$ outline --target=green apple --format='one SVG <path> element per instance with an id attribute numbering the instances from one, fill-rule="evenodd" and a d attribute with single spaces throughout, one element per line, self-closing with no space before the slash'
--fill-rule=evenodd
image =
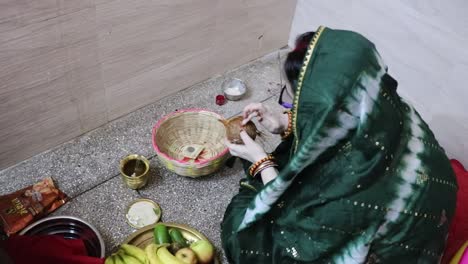
<path id="1" fill-rule="evenodd" d="M 181 248 L 176 252 L 175 257 L 184 263 L 189 264 L 198 264 L 197 257 L 194 251 L 189 248 Z"/>
<path id="2" fill-rule="evenodd" d="M 213 246 L 209 241 L 205 240 L 200 240 L 191 244 L 190 247 L 195 253 L 197 257 L 198 261 L 199 264 L 207 264 L 212 263 L 215 254 L 215 250 Z"/>

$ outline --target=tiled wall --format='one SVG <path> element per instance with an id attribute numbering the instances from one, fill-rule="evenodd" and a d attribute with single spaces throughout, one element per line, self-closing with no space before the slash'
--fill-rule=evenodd
<path id="1" fill-rule="evenodd" d="M 0 169 L 50 148 L 168 95 L 286 45 L 296 1 L 268 0 L 124 0 L 3 0 L 0 4 Z"/>
<path id="2" fill-rule="evenodd" d="M 324 1 L 298 0 L 296 11 L 290 36 L 289 44 L 293 45 L 295 37 L 302 32 L 314 30 L 321 24 L 332 28 L 347 29 L 360 32 L 374 42 L 389 68 L 391 75 L 399 81 L 399 93 L 414 105 L 428 123 L 451 158 L 457 158 L 468 167 L 468 80 L 468 5 L 468 1 L 462 0 L 447 1 L 424 0 L 406 1 L 402 0 L 386 1 L 364 0 L 359 1 L 345 0 L 330 0 Z"/>

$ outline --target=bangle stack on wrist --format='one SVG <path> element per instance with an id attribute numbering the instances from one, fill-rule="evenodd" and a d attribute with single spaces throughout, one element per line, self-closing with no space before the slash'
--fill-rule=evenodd
<path id="1" fill-rule="evenodd" d="M 277 167 L 278 165 L 274 162 L 274 158 L 271 154 L 266 157 L 258 161 L 250 166 L 249 170 L 249 174 L 253 177 L 254 177 L 262 171 L 268 168 L 273 167 Z"/>
<path id="2" fill-rule="evenodd" d="M 281 137 L 283 140 L 287 138 L 291 135 L 293 131 L 292 124 L 292 112 L 290 111 L 283 112 L 288 115 L 288 126 L 286 130 L 282 133 L 281 132 Z"/>

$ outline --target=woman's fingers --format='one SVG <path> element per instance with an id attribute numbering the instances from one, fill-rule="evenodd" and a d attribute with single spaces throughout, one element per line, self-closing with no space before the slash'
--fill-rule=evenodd
<path id="1" fill-rule="evenodd" d="M 262 122 L 263 120 L 263 116 L 265 113 L 265 107 L 260 103 L 253 103 L 246 106 L 243 111 L 243 115 L 244 121 L 243 119 L 242 125 L 248 124 L 246 123 L 250 121 L 255 117 L 256 117 L 259 122 Z"/>
<path id="2" fill-rule="evenodd" d="M 255 142 L 245 131 L 243 131 L 239 133 L 241 137 L 244 142 L 244 144 L 235 144 L 225 141 L 226 147 L 227 145 L 231 154 L 231 155 L 236 156 L 249 161 L 253 162 L 262 158 L 266 156 L 265 152 L 262 147 Z"/>
<path id="3" fill-rule="evenodd" d="M 230 149 L 236 149 L 237 145 L 238 144 L 234 144 L 230 142 L 226 137 L 224 140 L 224 144 Z"/>
<path id="4" fill-rule="evenodd" d="M 248 118 L 244 118 L 242 122 L 242 125 L 246 125 L 248 122 L 252 120 L 252 118 L 257 117 L 259 116 L 258 112 L 252 112 L 246 117 Z"/>
<path id="5" fill-rule="evenodd" d="M 241 131 L 240 133 L 240 137 L 241 137 L 245 145 L 246 145 L 254 143 L 254 140 L 245 132 L 247 131 Z"/>
<path id="6" fill-rule="evenodd" d="M 228 147 L 230 154 L 234 156 L 239 156 L 240 153 L 242 153 L 242 149 L 243 145 L 235 144 L 231 143 L 226 137 L 224 140 L 224 144 Z"/>
<path id="7" fill-rule="evenodd" d="M 263 105 L 260 103 L 251 103 L 245 107 L 243 111 L 243 115 L 244 119 L 248 118 L 249 115 L 253 112 L 257 112 L 258 115 L 261 115 L 263 111 Z"/>
<path id="8" fill-rule="evenodd" d="M 238 156 L 238 154 L 232 147 L 233 144 L 229 143 L 226 142 L 228 142 L 226 139 L 225 143 L 229 150 L 230 154 L 234 156 Z"/>

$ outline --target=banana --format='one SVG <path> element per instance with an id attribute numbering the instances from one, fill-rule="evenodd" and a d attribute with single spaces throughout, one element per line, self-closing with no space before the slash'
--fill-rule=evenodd
<path id="1" fill-rule="evenodd" d="M 125 264 L 125 263 L 121 257 L 120 255 L 121 253 L 120 249 L 114 256 L 114 263 L 117 264 Z"/>
<path id="2" fill-rule="evenodd" d="M 123 244 L 122 243 L 121 248 L 125 253 L 126 254 L 135 258 L 140 262 L 142 263 L 146 263 L 146 259 L 147 259 L 146 255 L 144 251 L 138 247 L 128 244 Z"/>
<path id="3" fill-rule="evenodd" d="M 115 264 L 114 257 L 114 255 L 110 255 L 112 256 L 108 256 L 106 259 L 104 264 Z"/>
<path id="4" fill-rule="evenodd" d="M 118 256 L 120 256 L 125 264 L 144 264 L 144 262 L 141 262 L 137 259 L 132 256 L 125 254 L 125 252 L 123 252 Z"/>
<path id="5" fill-rule="evenodd" d="M 151 244 L 147 245 L 146 249 L 145 247 L 145 251 L 147 258 L 147 259 L 149 262 L 149 264 L 163 264 L 157 255 L 157 251 L 159 246 L 161 245 Z"/>
<path id="6" fill-rule="evenodd" d="M 168 246 L 162 246 L 157 249 L 157 255 L 163 264 L 185 264 L 182 262 L 178 259 L 172 254 L 169 251 L 167 247 Z"/>

